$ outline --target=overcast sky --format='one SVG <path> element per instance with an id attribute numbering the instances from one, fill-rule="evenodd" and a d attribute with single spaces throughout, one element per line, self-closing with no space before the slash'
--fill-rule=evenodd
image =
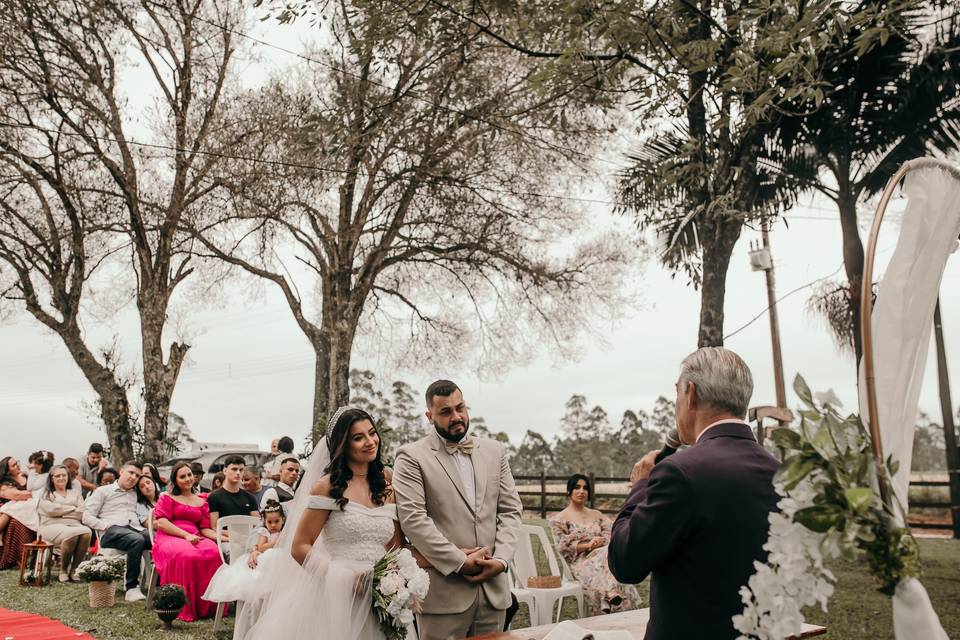
<path id="1" fill-rule="evenodd" d="M 680 360 L 697 346 L 699 293 L 651 261 L 623 285 L 641 296 L 625 318 L 582 337 L 580 359 L 560 362 L 550 352 L 511 367 L 496 378 L 479 376 L 469 360 L 450 363 L 449 368 L 424 370 L 411 363 L 403 369 L 375 359 L 356 357 L 353 366 L 372 369 L 384 383 L 402 378 L 419 391 L 437 377 L 453 377 L 462 388 L 474 416 L 482 415 L 492 429 L 506 431 L 516 445 L 528 428 L 550 436 L 556 433 L 566 400 L 574 393 L 584 394 L 591 405 L 603 405 L 615 423 L 625 409 L 650 409 L 658 394 L 672 395 Z M 189 301 L 180 307 L 198 309 L 183 316 L 192 346 L 171 409 L 185 418 L 197 440 L 256 444 L 266 448 L 273 437 L 290 434 L 299 443 L 307 432 L 312 415 L 313 353 L 274 288 L 264 287 L 260 298 L 249 295 L 249 285 L 241 282 L 213 302 Z M 81 455 L 90 442 L 106 440 L 85 409 L 96 398 L 57 337 L 23 313 L 0 322 L 0 455 L 24 456 L 39 448 L 52 449 L 58 458 Z M 771 233 L 779 296 L 827 276 L 842 277 L 840 226 L 828 201 L 809 203 L 788 213 L 789 228 L 781 221 Z M 850 410 L 855 410 L 856 394 L 852 359 L 839 355 L 822 320 L 806 310 L 811 288 L 802 288 L 779 302 L 785 373 L 788 384 L 799 371 L 814 390 L 833 389 Z M 728 334 L 760 315 L 758 319 L 725 342 L 743 356 L 755 374 L 754 404 L 775 404 L 764 274 L 749 270 L 748 243 L 759 240 L 759 233 L 745 229 L 734 253 L 727 281 L 725 330 Z M 957 293 L 960 270 L 955 255 L 948 264 L 942 287 L 944 325 L 951 369 L 954 376 L 954 405 L 960 403 L 960 297 Z M 118 334 L 125 355 L 134 359 L 139 349 L 137 324 L 132 303 L 118 314 L 96 319 L 88 314 L 83 325 L 89 335 L 103 342 Z M 931 356 L 920 405 L 940 422 L 934 361 Z M 289 32 L 258 24 L 256 33 L 269 41 L 290 46 Z M 288 56 L 275 50 L 261 50 L 265 60 L 252 73 L 289 63 Z M 880 243 L 880 270 L 892 252 L 898 228 L 892 223 Z M 600 204 L 595 213 L 600 220 L 610 217 Z M 789 392 L 789 404 L 795 407 L 796 397 Z"/>

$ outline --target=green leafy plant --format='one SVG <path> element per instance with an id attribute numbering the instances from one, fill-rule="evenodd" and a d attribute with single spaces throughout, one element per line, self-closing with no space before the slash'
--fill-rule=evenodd
<path id="1" fill-rule="evenodd" d="M 78 566 L 77 575 L 80 579 L 87 582 L 112 581 L 122 578 L 124 576 L 126 567 L 126 561 L 125 557 L 114 557 L 110 558 L 102 556 L 95 556 L 89 560 L 83 562 Z"/>
<path id="2" fill-rule="evenodd" d="M 829 402 L 818 405 L 804 379 L 797 375 L 793 388 L 806 407 L 800 411 L 801 420 L 799 432 L 784 427 L 773 432 L 773 440 L 785 458 L 774 479 L 788 492 L 808 478 L 816 492 L 813 499 L 794 513 L 793 520 L 814 532 L 825 534 L 839 533 L 840 553 L 851 561 L 862 554 L 866 555 L 872 573 L 879 583 L 878 591 L 892 596 L 897 584 L 905 578 L 920 575 L 918 547 L 908 528 L 900 525 L 892 505 L 884 504 L 878 488 L 899 470 L 889 457 L 886 462 L 886 473 L 878 476 L 870 444 L 870 435 L 857 414 L 844 417 Z"/>
<path id="3" fill-rule="evenodd" d="M 165 611 L 180 610 L 186 603 L 186 598 L 184 588 L 178 584 L 167 584 L 157 588 L 153 603 L 154 610 Z"/>

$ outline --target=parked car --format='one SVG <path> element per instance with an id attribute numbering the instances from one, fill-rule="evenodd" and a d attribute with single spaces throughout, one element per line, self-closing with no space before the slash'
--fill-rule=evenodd
<path id="1" fill-rule="evenodd" d="M 198 462 L 202 465 L 204 472 L 200 485 L 201 491 L 210 491 L 213 474 L 222 468 L 225 459 L 234 455 L 239 455 L 243 457 L 247 467 L 261 469 L 266 462 L 272 458 L 272 454 L 267 451 L 261 451 L 254 445 L 208 443 L 206 444 L 199 443 L 195 449 L 178 455 L 158 465 L 158 470 L 163 477 L 169 477 L 172 467 L 180 461 L 191 463 Z M 212 465 L 215 471 L 210 471 Z"/>

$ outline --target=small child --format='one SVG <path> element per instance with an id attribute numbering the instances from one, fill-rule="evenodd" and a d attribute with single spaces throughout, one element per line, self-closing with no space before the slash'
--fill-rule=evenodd
<path id="1" fill-rule="evenodd" d="M 264 526 L 257 529 L 258 540 L 248 557 L 248 566 L 252 569 L 257 568 L 258 558 L 274 547 L 285 524 L 285 514 L 280 503 L 269 499 L 261 513 Z"/>
<path id="2" fill-rule="evenodd" d="M 285 523 L 285 515 L 279 502 L 269 499 L 260 513 L 264 525 L 255 530 L 251 536 L 255 541 L 250 552 L 227 564 L 222 565 L 213 576 L 202 598 L 212 602 L 251 601 L 258 595 L 257 583 L 261 567 L 273 554 L 273 550 Z"/>

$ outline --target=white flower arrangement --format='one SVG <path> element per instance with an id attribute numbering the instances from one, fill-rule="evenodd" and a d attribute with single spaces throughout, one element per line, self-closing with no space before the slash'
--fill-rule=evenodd
<path id="1" fill-rule="evenodd" d="M 413 622 L 414 615 L 418 613 L 429 588 L 429 577 L 425 570 L 419 567 L 408 549 L 402 548 L 388 553 L 374 565 L 372 580 L 372 606 L 387 640 L 399 640 L 407 637 L 406 627 Z"/>
<path id="2" fill-rule="evenodd" d="M 851 561 L 866 555 L 880 592 L 891 596 L 900 580 L 919 574 L 917 547 L 908 529 L 900 526 L 875 489 L 885 478 L 877 473 L 870 448 L 869 437 L 857 415 L 842 417 L 827 398 L 817 402 L 802 377 L 797 376 L 793 387 L 807 408 L 801 411 L 800 432 L 782 428 L 774 432 L 773 439 L 785 458 L 774 479 L 780 512 L 769 514 L 769 536 L 764 548 L 768 553 L 766 563 L 754 562 L 756 572 L 739 591 L 745 606 L 743 613 L 733 617 L 734 627 L 743 634 L 739 639 L 779 640 L 800 634 L 804 618 L 802 608 L 818 604 L 825 612 L 836 580 L 823 561 L 843 557 Z M 886 472 L 893 477 L 898 467 L 888 459 Z"/>
<path id="3" fill-rule="evenodd" d="M 97 555 L 86 561 L 80 563 L 77 569 L 77 576 L 82 580 L 87 582 L 104 581 L 108 582 L 122 578 L 124 576 L 126 567 L 126 557 L 106 557 Z"/>

